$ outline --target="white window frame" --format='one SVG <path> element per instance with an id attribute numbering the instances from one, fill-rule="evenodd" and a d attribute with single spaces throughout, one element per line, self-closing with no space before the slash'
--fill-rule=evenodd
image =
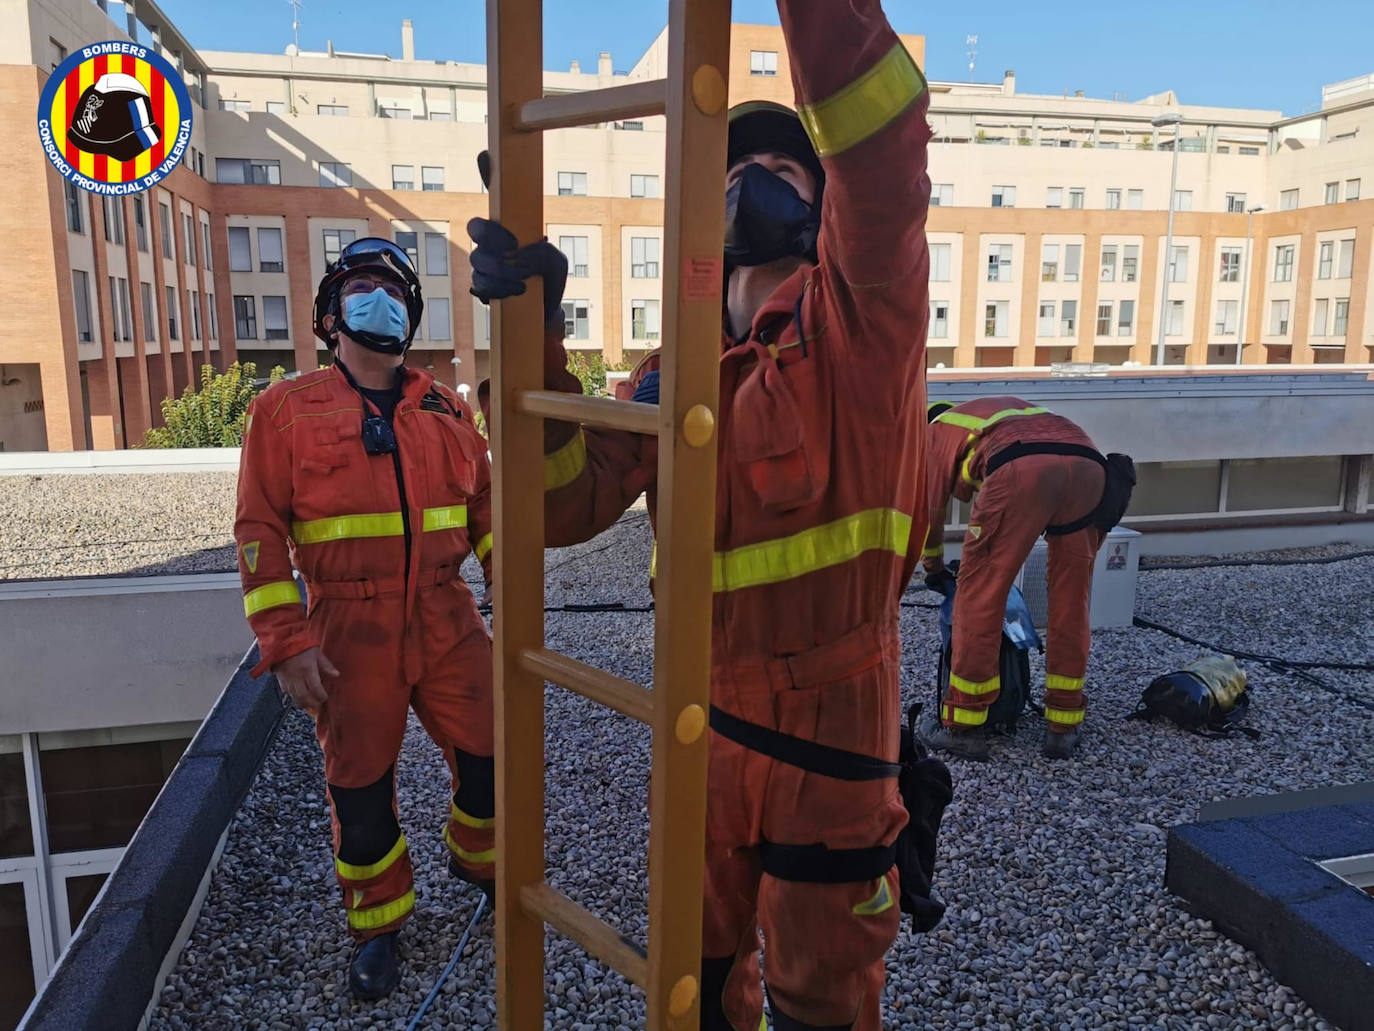
<path id="1" fill-rule="evenodd" d="M 991 208 L 1014 208 L 1016 204 L 1016 187 L 1011 185 L 993 185 L 991 196 Z"/>
<path id="2" fill-rule="evenodd" d="M 1312 337 L 1327 337 L 1331 304 L 1329 298 L 1316 298 L 1313 303 L 1313 314 Z"/>
<path id="3" fill-rule="evenodd" d="M 1239 247 L 1221 247 L 1219 261 L 1219 282 L 1226 283 L 1239 283 L 1241 276 L 1241 268 L 1243 257 L 1243 250 Z M 1234 259 L 1228 263 L 1228 258 Z"/>
<path id="4" fill-rule="evenodd" d="M 345 162 L 319 162 L 319 186 L 329 188 L 350 188 L 353 182 L 352 178 L 351 165 Z"/>
<path id="5" fill-rule="evenodd" d="M 1066 299 L 1061 302 L 1060 317 L 1060 329 L 1059 336 L 1064 337 L 1072 337 L 1077 335 L 1078 299 Z"/>
<path id="6" fill-rule="evenodd" d="M 750 74 L 761 76 L 776 76 L 778 72 L 778 51 L 750 50 Z"/>
<path id="7" fill-rule="evenodd" d="M 1058 337 L 1058 307 L 1055 301 L 1042 301 L 1038 304 L 1037 337 L 1044 338 Z"/>
<path id="8" fill-rule="evenodd" d="M 357 239 L 357 230 L 349 228 L 323 228 L 321 237 L 323 254 L 326 266 L 337 259 L 341 251 Z M 328 234 L 334 234 L 337 241 L 337 251 L 331 259 L 327 238 Z M 344 234 L 348 234 L 348 239 L 344 239 Z"/>
<path id="9" fill-rule="evenodd" d="M 1135 333 L 1135 321 L 1136 307 L 1134 299 L 1122 299 L 1117 306 L 1117 323 L 1116 336 L 1121 337 L 1133 337 Z"/>
<path id="10" fill-rule="evenodd" d="M 265 273 L 284 273 L 285 265 L 284 251 L 285 247 L 284 232 L 281 226 L 258 226 L 257 231 L 258 271 Z M 273 239 L 275 233 L 277 260 L 267 260 L 271 249 L 264 246 L 264 241 Z"/>
<path id="11" fill-rule="evenodd" d="M 1143 188 L 1132 188 L 1127 190 L 1126 197 L 1126 210 L 1143 210 Z"/>
<path id="12" fill-rule="evenodd" d="M 1046 198 L 1046 209 L 1061 209 L 1063 206 L 1064 188 L 1057 186 L 1047 187 Z"/>
<path id="13" fill-rule="evenodd" d="M 1232 336 L 1238 332 L 1238 324 L 1239 302 L 1233 299 L 1218 299 L 1214 327 L 1214 335 L 1221 336 Z"/>
<path id="14" fill-rule="evenodd" d="M 1006 300 L 990 300 L 985 303 L 983 339 L 1006 339 L 1009 334 L 1009 322 L 1010 302 Z M 989 319 L 991 321 L 993 332 L 987 333 Z"/>
<path id="15" fill-rule="evenodd" d="M 1187 283 L 1189 279 L 1189 254 L 1190 248 L 1186 245 L 1174 245 L 1169 256 L 1168 267 L 1168 283 Z"/>
<path id="16" fill-rule="evenodd" d="M 1081 276 L 1082 258 L 1083 245 L 1078 243 L 1065 244 L 1064 263 L 1062 273 L 1063 282 L 1078 282 Z"/>
<path id="17" fill-rule="evenodd" d="M 1072 210 L 1082 210 L 1085 206 L 1085 188 L 1081 187 L 1069 188 L 1068 195 L 1068 208 Z"/>
<path id="18" fill-rule="evenodd" d="M 1013 244 L 988 244 L 986 282 L 999 282 L 1004 283 L 1012 281 Z"/>
<path id="19" fill-rule="evenodd" d="M 445 188 L 445 166 L 421 166 L 421 192 L 443 192 Z"/>
<path id="20" fill-rule="evenodd" d="M 1041 282 L 1051 283 L 1058 282 L 1059 274 L 1059 243 L 1042 243 Z"/>
<path id="21" fill-rule="evenodd" d="M 930 202 L 931 206 L 939 206 L 943 207 L 954 206 L 954 185 L 948 183 L 932 184 L 931 198 Z"/>
<path id="22" fill-rule="evenodd" d="M 1300 190 L 1296 188 L 1280 191 L 1280 202 L 1279 206 L 1280 210 L 1294 210 L 1300 205 Z"/>
<path id="23" fill-rule="evenodd" d="M 1186 302 L 1182 299 L 1170 299 L 1168 308 L 1165 314 L 1166 320 L 1166 337 L 1180 337 L 1184 335 L 1186 310 Z"/>
<path id="24" fill-rule="evenodd" d="M 557 171 L 557 196 L 587 196 L 587 176 L 585 172 Z"/>
<path id="25" fill-rule="evenodd" d="M 589 241 L 587 236 L 570 234 L 559 236 L 558 248 L 568 260 L 568 275 L 572 278 L 584 278 L 589 277 Z"/>
<path id="26" fill-rule="evenodd" d="M 1319 280 L 1331 279 L 1334 267 L 1335 246 L 1336 240 L 1327 240 L 1319 242 L 1319 252 L 1317 276 Z"/>
<path id="27" fill-rule="evenodd" d="M 452 339 L 452 306 L 448 297 L 431 297 L 426 304 L 426 339 L 430 341 L 448 341 Z M 440 327 L 436 328 L 435 323 L 435 315 L 441 312 L 443 313 Z"/>
<path id="28" fill-rule="evenodd" d="M 1193 208 L 1193 190 L 1187 190 L 1175 189 L 1174 194 L 1174 206 L 1176 211 L 1191 211 Z"/>
<path id="29" fill-rule="evenodd" d="M 266 341 L 275 340 L 290 340 L 290 305 L 288 296 L 275 295 L 263 295 L 260 299 L 260 314 L 262 339 Z M 282 324 L 278 326 L 269 325 L 269 309 L 268 300 L 282 300 L 281 310 Z"/>
<path id="30" fill-rule="evenodd" d="M 46 943 L 47 922 L 44 918 L 40 889 L 40 877 L 37 858 L 33 856 L 0 859 L 0 884 L 21 884 L 24 895 L 32 966 L 34 975 L 34 990 L 36 994 L 46 980 L 50 969 Z"/>
<path id="31" fill-rule="evenodd" d="M 1102 244 L 1099 264 L 1100 268 L 1099 282 L 1115 282 L 1117 278 L 1117 271 L 1118 245 L 1114 244 Z"/>
<path id="32" fill-rule="evenodd" d="M 66 881 L 71 877 L 103 874 L 107 875 L 113 871 L 125 851 L 122 847 L 52 854 L 48 865 L 52 875 L 52 892 L 56 923 L 57 946 L 59 953 L 68 946 L 77 928 L 72 923 Z"/>
<path id="33" fill-rule="evenodd" d="M 565 329 L 568 322 L 573 324 L 572 332 L 566 333 L 566 339 L 575 340 L 590 340 L 590 299 L 565 298 L 562 303 L 565 321 Z M 586 326 L 586 335 L 577 335 L 577 325 L 578 321 L 584 321 Z M 578 313 L 579 309 L 586 314 L 579 319 Z M 571 307 L 571 316 L 568 314 Z"/>
<path id="34" fill-rule="evenodd" d="M 1350 298 L 1334 298 L 1332 330 L 1330 336 L 1344 338 L 1348 332 Z"/>
<path id="35" fill-rule="evenodd" d="M 949 302 L 931 300 L 930 305 L 930 326 L 928 338 L 933 339 L 948 339 L 949 333 Z"/>
<path id="36" fill-rule="evenodd" d="M 1361 178 L 1353 178 L 1345 180 L 1345 201 L 1352 201 L 1360 199 L 1361 193 Z"/>
<path id="37" fill-rule="evenodd" d="M 1270 310 L 1269 331 L 1268 336 L 1288 336 L 1291 328 L 1291 305 L 1289 299 L 1276 299 L 1271 301 Z"/>
<path id="38" fill-rule="evenodd" d="M 83 269 L 72 269 L 74 314 L 79 343 L 90 343 L 94 341 L 96 329 L 90 291 L 91 273 Z M 83 311 L 85 316 L 85 330 L 82 329 L 82 317 Z M 78 275 L 82 278 L 79 286 L 77 279 Z"/>
<path id="39" fill-rule="evenodd" d="M 1226 210 L 1229 213 L 1245 213 L 1247 194 L 1243 193 L 1228 192 L 1225 196 Z"/>
<path id="40" fill-rule="evenodd" d="M 1339 240 L 1339 255 L 1337 263 L 1335 279 L 1352 279 L 1355 248 L 1355 238 Z"/>
<path id="41" fill-rule="evenodd" d="M 1124 283 L 1132 283 L 1137 282 L 1139 273 L 1139 259 L 1140 245 L 1134 244 L 1127 244 L 1122 246 L 1122 251 L 1120 273 L 1120 281 Z"/>
<path id="42" fill-rule="evenodd" d="M 423 234 L 424 257 L 425 261 L 424 274 L 430 276 L 447 277 L 449 273 L 449 239 L 445 233 L 426 230 Z"/>
<path id="43" fill-rule="evenodd" d="M 631 339 L 638 341 L 655 341 L 661 339 L 662 331 L 662 310 L 660 300 L 655 298 L 631 299 Z M 637 308 L 643 313 L 637 320 L 635 314 Z M 642 332 L 637 331 L 642 323 Z"/>
<path id="44" fill-rule="evenodd" d="M 1340 181 L 1332 181 L 1324 184 L 1324 204 L 1334 204 L 1340 201 Z"/>
<path id="45" fill-rule="evenodd" d="M 1294 267 L 1296 255 L 1296 244 L 1280 244 L 1275 246 L 1273 282 L 1291 282 L 1293 278 Z"/>
<path id="46" fill-rule="evenodd" d="M 630 175 L 630 197 L 635 198 L 656 199 L 661 196 L 660 181 L 658 174 L 636 173 Z"/>
<path id="47" fill-rule="evenodd" d="M 661 274 L 661 240 L 656 236 L 633 236 L 631 240 L 631 278 L 640 279 L 658 279 Z"/>
<path id="48" fill-rule="evenodd" d="M 952 244 L 947 242 L 929 244 L 931 259 L 929 282 L 950 282 L 952 265 Z"/>
<path id="49" fill-rule="evenodd" d="M 1110 301 L 1098 301 L 1094 327 L 1095 336 L 1099 338 L 1108 338 L 1112 336 L 1115 314 L 1115 304 Z M 1104 321 L 1106 325 L 1106 331 L 1102 332 Z"/>
<path id="50" fill-rule="evenodd" d="M 393 164 L 391 170 L 393 191 L 415 191 L 415 179 L 414 166 Z"/>

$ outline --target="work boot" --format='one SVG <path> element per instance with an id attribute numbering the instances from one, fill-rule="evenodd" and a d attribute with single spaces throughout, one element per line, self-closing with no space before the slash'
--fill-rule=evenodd
<path id="1" fill-rule="evenodd" d="M 399 964 L 395 945 L 398 932 L 392 931 L 368 940 L 355 947 L 349 970 L 349 985 L 354 997 L 363 1000 L 376 1000 L 388 995 L 396 988 L 400 979 Z"/>
<path id="2" fill-rule="evenodd" d="M 989 742 L 985 733 L 981 727 L 960 730 L 947 727 L 938 722 L 931 721 L 921 727 L 920 737 L 923 743 L 932 750 L 946 752 L 959 757 L 985 762 L 990 756 Z"/>
<path id="3" fill-rule="evenodd" d="M 495 901 L 495 881 L 491 879 L 483 879 L 475 878 L 461 866 L 456 857 L 450 853 L 448 859 L 448 871 L 451 876 L 479 887 L 487 897 L 489 907 L 494 909 Z"/>
<path id="4" fill-rule="evenodd" d="M 1058 732 L 1047 729 L 1042 748 L 1042 754 L 1046 757 L 1052 759 L 1071 759 L 1079 743 L 1080 733 L 1076 726 L 1066 731 Z"/>

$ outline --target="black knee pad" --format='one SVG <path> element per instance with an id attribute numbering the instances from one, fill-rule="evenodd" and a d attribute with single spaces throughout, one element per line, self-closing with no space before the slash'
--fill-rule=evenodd
<path id="1" fill-rule="evenodd" d="M 396 843 L 401 831 L 393 808 L 394 778 L 392 766 L 374 783 L 361 788 L 345 788 L 331 784 L 327 786 L 340 828 L 338 859 L 353 865 L 368 866 L 384 858 Z"/>
<path id="2" fill-rule="evenodd" d="M 773 1031 L 851 1031 L 853 1024 L 821 1026 L 805 1023 L 794 1018 L 781 1011 L 765 985 L 769 1012 L 772 1018 L 772 1025 Z"/>
<path id="3" fill-rule="evenodd" d="M 701 1031 L 733 1031 L 723 1009 L 723 995 L 728 977 L 735 961 L 734 955 L 721 958 L 711 958 L 703 957 L 701 965 L 701 981 L 700 1026 Z"/>
<path id="4" fill-rule="evenodd" d="M 455 805 L 464 813 L 478 819 L 489 819 L 495 816 L 494 758 L 476 756 L 455 747 L 455 757 L 459 784 L 453 799 Z"/>

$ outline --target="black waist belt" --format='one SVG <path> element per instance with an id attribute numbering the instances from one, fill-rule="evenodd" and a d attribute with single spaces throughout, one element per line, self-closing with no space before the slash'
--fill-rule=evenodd
<path id="1" fill-rule="evenodd" d="M 986 462 L 984 474 L 985 479 L 1002 466 L 1018 458 L 1044 454 L 1086 458 L 1095 461 L 1106 470 L 1108 464 L 1106 458 L 1097 450 L 1088 446 L 1064 442 L 1026 442 L 1018 441 L 995 452 Z M 1101 502 L 1082 517 L 1069 523 L 1046 526 L 1045 533 L 1052 536 L 1066 535 L 1085 528 L 1093 522 L 1101 505 Z"/>
<path id="2" fill-rule="evenodd" d="M 853 849 L 829 849 L 820 844 L 806 845 L 782 845 L 764 841 L 758 846 L 763 870 L 779 880 L 828 884 L 862 882 L 881 877 L 896 863 L 897 844 Z"/>
<path id="3" fill-rule="evenodd" d="M 832 747 L 790 735 L 740 719 L 712 704 L 710 712 L 710 728 L 720 735 L 746 748 L 807 771 L 842 780 L 861 781 L 899 777 L 901 765 L 862 754 Z"/>

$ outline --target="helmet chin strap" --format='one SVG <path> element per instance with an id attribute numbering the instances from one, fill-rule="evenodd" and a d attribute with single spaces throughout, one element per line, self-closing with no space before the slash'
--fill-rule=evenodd
<path id="1" fill-rule="evenodd" d="M 410 345 L 410 341 L 388 336 L 380 336 L 364 330 L 356 330 L 350 327 L 340 314 L 335 324 L 335 333 L 346 333 L 352 341 L 369 350 L 379 353 L 393 355 L 405 354 Z"/>

